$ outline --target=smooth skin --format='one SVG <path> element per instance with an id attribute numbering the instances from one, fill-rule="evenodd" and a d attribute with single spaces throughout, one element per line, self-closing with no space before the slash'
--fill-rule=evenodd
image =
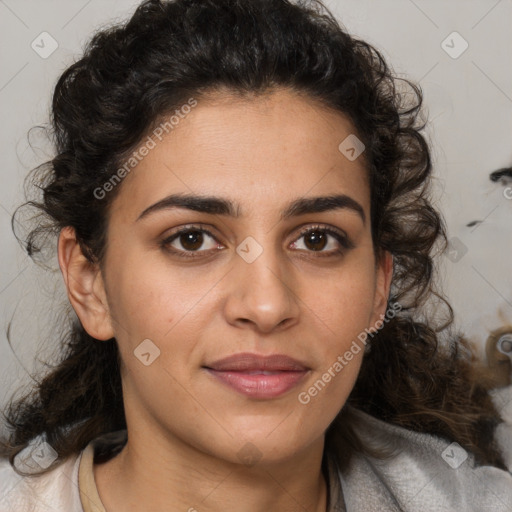
<path id="1" fill-rule="evenodd" d="M 115 337 L 121 354 L 123 390 L 129 440 L 119 455 L 94 469 L 97 488 L 107 511 L 178 511 L 219 512 L 241 509 L 245 512 L 326 511 L 327 486 L 321 470 L 325 431 L 346 401 L 356 381 L 364 353 L 363 349 L 306 405 L 297 400 L 300 392 L 307 391 L 346 351 L 365 328 L 370 328 L 385 314 L 392 272 L 392 257 L 388 252 L 376 263 L 370 225 L 370 190 L 362 156 L 351 162 L 337 148 L 355 130 L 346 117 L 288 89 L 278 89 L 263 96 L 241 99 L 223 91 L 199 99 L 196 107 L 125 177 L 110 208 L 106 255 L 101 267 L 89 263 L 82 254 L 71 227 L 63 228 L 59 241 L 59 261 L 72 305 L 87 332 L 100 341 Z M 241 394 L 211 376 L 203 366 L 238 352 L 287 355 L 305 363 L 310 369 L 298 386 L 275 398 L 257 399 Z M 173 193 L 221 197 L 239 205 L 239 218 L 173 207 L 156 209 L 139 218 L 143 211 Z M 362 207 L 365 219 L 353 208 L 346 207 L 280 219 L 281 214 L 294 199 L 345 194 Z M 250 264 L 235 251 L 250 236 L 264 251 Z M 133 353 L 148 338 L 161 352 L 147 367 Z M 300 233 L 305 228 L 337 230 L 350 241 L 348 249 L 328 232 L 322 238 Z M 178 228 L 208 229 L 192 242 L 185 235 L 164 243 Z M 257 463 L 245 466 L 239 454 L 251 446 Z M 177 256 L 185 253 L 197 256 L 192 258 Z"/>

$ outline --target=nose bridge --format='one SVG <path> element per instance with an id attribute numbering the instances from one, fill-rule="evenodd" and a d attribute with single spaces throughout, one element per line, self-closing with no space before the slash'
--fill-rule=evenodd
<path id="1" fill-rule="evenodd" d="M 269 331 L 287 319 L 296 318 L 298 314 L 298 305 L 293 291 L 292 272 L 287 271 L 287 266 L 292 264 L 286 261 L 286 256 L 282 252 L 282 246 L 273 242 L 272 231 L 265 234 L 262 230 L 256 237 L 249 236 L 237 246 L 234 261 L 235 268 L 232 277 L 233 286 L 228 301 L 227 313 L 231 322 L 252 322 L 261 330 Z"/>

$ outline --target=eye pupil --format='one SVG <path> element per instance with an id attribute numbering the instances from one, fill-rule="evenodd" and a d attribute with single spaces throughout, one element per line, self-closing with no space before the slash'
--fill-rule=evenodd
<path id="1" fill-rule="evenodd" d="M 305 238 L 306 242 L 306 246 L 314 251 L 321 250 L 325 247 L 326 243 L 326 235 L 321 232 L 316 231 L 312 231 L 307 234 Z M 321 247 L 315 247 L 315 244 L 318 244 L 320 241 Z M 313 247 L 309 246 L 313 244 Z M 312 242 L 312 244 L 309 243 Z"/>
<path id="2" fill-rule="evenodd" d="M 180 235 L 180 241 L 183 247 L 187 250 L 196 250 L 200 248 L 203 243 L 203 236 L 200 231 L 194 230 L 196 231 L 191 231 L 184 233 Z"/>

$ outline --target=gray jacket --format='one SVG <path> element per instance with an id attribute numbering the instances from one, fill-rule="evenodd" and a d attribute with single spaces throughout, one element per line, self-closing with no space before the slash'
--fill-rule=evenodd
<path id="1" fill-rule="evenodd" d="M 358 434 L 365 442 L 394 449 L 395 455 L 388 459 L 377 459 L 356 454 L 347 470 L 338 474 L 344 500 L 339 499 L 340 490 L 334 482 L 333 502 L 329 512 L 349 511 L 353 512 L 512 512 L 512 467 L 508 466 L 508 471 L 488 466 L 475 467 L 474 458 L 456 443 L 450 443 L 432 435 L 416 432 L 386 423 L 361 411 L 356 411 L 362 420 Z M 500 429 L 499 441 L 503 443 L 507 435 L 510 447 L 512 439 L 512 425 Z"/>

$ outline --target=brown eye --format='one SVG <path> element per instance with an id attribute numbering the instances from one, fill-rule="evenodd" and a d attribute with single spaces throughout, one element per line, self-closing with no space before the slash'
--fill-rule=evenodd
<path id="1" fill-rule="evenodd" d="M 305 240 L 305 245 L 310 249 L 314 251 L 320 251 L 326 247 L 327 243 L 327 236 L 320 231 L 310 231 L 304 236 Z"/>
<path id="2" fill-rule="evenodd" d="M 198 249 L 202 246 L 203 242 L 203 234 L 199 231 L 188 231 L 180 234 L 178 238 L 183 248 L 187 250 L 194 251 Z"/>
<path id="3" fill-rule="evenodd" d="M 304 240 L 302 248 L 297 241 L 292 244 L 293 249 L 304 250 L 311 253 L 318 253 L 318 256 L 338 256 L 347 250 L 354 248 L 354 244 L 349 239 L 344 232 L 329 227 L 315 226 L 304 229 L 297 240 Z M 329 240 L 334 239 L 334 244 Z"/>
<path id="4" fill-rule="evenodd" d="M 177 231 L 173 234 L 162 241 L 160 245 L 163 249 L 180 257 L 199 257 L 204 255 L 214 249 L 218 249 L 220 245 L 212 234 L 207 230 L 203 228 L 187 226 Z M 208 247 L 208 239 L 211 240 Z"/>

